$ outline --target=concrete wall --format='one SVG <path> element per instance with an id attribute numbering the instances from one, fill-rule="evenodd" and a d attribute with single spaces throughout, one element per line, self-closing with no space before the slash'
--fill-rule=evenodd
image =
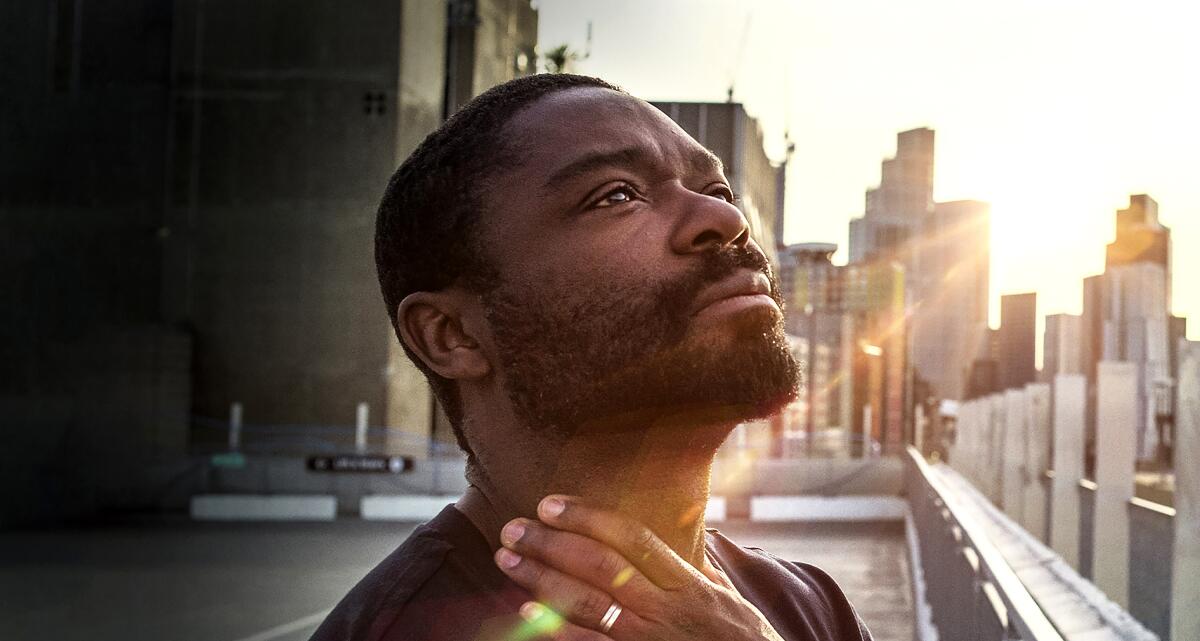
<path id="1" fill-rule="evenodd" d="M 190 321 L 196 332 L 195 413 L 207 417 L 224 417 L 231 402 L 243 402 L 248 423 L 350 424 L 358 401 L 383 410 L 389 333 L 376 282 L 372 246 L 375 206 L 395 162 L 401 18 L 401 3 L 378 0 L 349 6 L 330 0 L 297 4 L 283 1 L 185 0 L 179 4 L 175 44 L 176 61 L 172 100 L 175 118 L 171 203 L 172 259 L 166 287 L 172 294 L 170 312 Z"/>
<path id="2" fill-rule="evenodd" d="M 167 145 L 170 39 L 173 9 L 169 1 L 133 0 L 116 4 L 19 0 L 0 5 L 5 34 L 0 40 L 0 210 L 0 267 L 5 286 L 0 288 L 0 422 L 6 441 L 0 452 L 0 525 L 90 514 L 101 504 L 131 506 L 143 503 L 147 468 L 182 453 L 186 440 L 191 345 L 186 330 L 165 325 L 160 312 L 160 266 L 163 249 L 164 156 Z"/>

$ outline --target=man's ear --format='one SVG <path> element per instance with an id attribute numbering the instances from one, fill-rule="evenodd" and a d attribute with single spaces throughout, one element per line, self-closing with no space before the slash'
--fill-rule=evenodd
<path id="1" fill-rule="evenodd" d="M 402 338 L 407 345 L 432 371 L 445 378 L 453 380 L 478 379 L 490 373 L 490 363 L 478 340 L 463 328 L 469 324 L 462 322 L 473 299 L 453 289 L 434 292 L 415 292 L 405 297 L 398 306 L 396 320 Z"/>

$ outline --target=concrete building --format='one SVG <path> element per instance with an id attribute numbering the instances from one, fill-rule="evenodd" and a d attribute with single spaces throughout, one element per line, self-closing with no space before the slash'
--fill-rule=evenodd
<path id="1" fill-rule="evenodd" d="M 1037 374 L 1035 362 L 1036 336 L 1036 293 L 1024 293 L 1001 296 L 1001 325 L 997 332 L 997 345 L 996 354 L 999 365 L 1000 383 L 1003 389 L 1023 388 L 1028 383 L 1035 382 Z"/>
<path id="2" fill-rule="evenodd" d="M 838 246 L 831 243 L 803 243 L 786 246 L 781 252 L 781 286 L 785 299 L 785 322 L 790 335 L 806 358 L 812 345 L 813 361 L 801 395 L 799 416 L 806 431 L 841 430 L 847 449 L 858 453 L 864 438 L 888 452 L 897 452 L 904 440 L 904 402 L 906 387 L 906 333 L 904 311 L 904 270 L 897 262 L 873 261 L 843 266 L 832 265 L 831 259 Z M 806 408 L 810 403 L 813 408 L 811 429 Z"/>
<path id="3" fill-rule="evenodd" d="M 1115 212 L 1115 240 L 1106 246 L 1106 272 L 1084 280 L 1084 298 L 1082 359 L 1089 378 L 1089 397 L 1088 442 L 1093 444 L 1096 431 L 1095 418 L 1096 363 L 1107 360 L 1131 362 L 1137 364 L 1138 382 L 1136 425 L 1138 459 L 1146 461 L 1165 456 L 1160 447 L 1170 437 L 1160 429 L 1162 417 L 1174 414 L 1170 392 L 1176 374 L 1177 360 L 1174 355 L 1184 320 L 1170 316 L 1171 252 L 1170 230 L 1158 221 L 1158 204 L 1148 195 L 1132 195 L 1129 207 Z"/>
<path id="4" fill-rule="evenodd" d="M 537 27 L 537 12 L 528 0 L 447 0 L 446 70 L 444 112 L 447 118 L 472 98 L 491 87 L 518 76 L 527 75 L 536 71 L 537 61 L 536 41 Z"/>
<path id="5" fill-rule="evenodd" d="M 140 0 L 115 4 L 21 0 L 4 5 L 5 36 L 0 38 L 0 141 L 0 209 L 4 222 L 0 235 L 0 268 L 6 285 L 0 291 L 0 425 L 6 440 L 0 451 L 0 529 L 7 524 L 85 515 L 103 506 L 136 507 L 158 498 L 144 489 L 147 475 L 178 473 L 178 468 L 166 468 L 186 451 L 193 342 L 186 328 L 169 322 L 161 312 L 161 263 L 165 248 L 164 207 L 169 191 L 163 159 L 169 147 L 172 3 Z"/>
<path id="6" fill-rule="evenodd" d="M 849 416 L 842 413 L 841 387 L 851 383 L 841 375 L 843 356 L 841 348 L 845 317 L 843 302 L 842 268 L 832 264 L 831 259 L 838 247 L 834 243 L 802 243 L 784 247 L 780 253 L 780 285 L 785 301 L 785 325 L 799 352 L 804 369 L 804 379 L 799 402 L 803 406 L 797 425 L 783 427 L 799 429 L 810 434 L 833 427 L 842 428 L 849 424 Z"/>
<path id="7" fill-rule="evenodd" d="M 741 209 L 749 221 L 753 235 L 778 269 L 777 245 L 783 240 L 775 235 L 782 230 L 784 183 L 785 175 L 783 166 L 771 161 L 764 149 L 761 127 L 756 119 L 752 118 L 741 103 L 660 102 L 652 101 L 653 105 L 665 113 L 690 135 L 720 158 L 733 191 L 741 197 Z"/>
<path id="8" fill-rule="evenodd" d="M 934 131 L 926 127 L 898 133 L 895 157 L 882 161 L 880 186 L 866 191 L 864 216 L 850 220 L 849 242 L 849 261 L 855 263 L 874 257 L 897 259 L 908 268 L 914 267 L 914 258 L 909 241 L 920 233 L 925 217 L 933 211 L 934 146 L 935 138 Z"/>
<path id="9" fill-rule="evenodd" d="M 924 380 L 928 381 L 939 398 L 957 400 L 963 397 L 971 364 L 987 351 L 990 271 L 990 204 L 978 201 L 964 200 L 935 203 L 932 215 L 926 217 L 916 249 L 918 273 L 912 278 L 913 286 L 919 288 L 912 315 L 912 364 Z"/>
<path id="10" fill-rule="evenodd" d="M 1052 382 L 1055 376 L 1062 374 L 1084 374 L 1084 366 L 1082 355 L 1082 317 L 1077 315 L 1063 314 L 1046 315 L 1043 345 L 1043 366 L 1039 374 L 1039 380 L 1043 382 Z"/>
<path id="11" fill-rule="evenodd" d="M 433 405 L 422 376 L 404 359 L 380 303 L 372 252 L 375 206 L 391 171 L 445 115 L 447 77 L 470 77 L 469 92 L 531 70 L 537 16 L 527 0 L 484 0 L 454 3 L 372 0 L 352 6 L 326 0 L 296 4 L 141 0 L 113 5 L 22 0 L 3 10 L 15 36 L 0 39 L 6 65 L 0 75 L 0 136 L 0 201 L 6 220 L 1 268 L 18 286 L 4 290 L 7 314 L 0 327 L 6 366 L 0 374 L 4 421 L 18 440 L 4 448 L 0 504 L 0 522 L 88 514 L 105 507 L 145 506 L 163 501 L 160 488 L 186 464 L 190 427 L 225 421 L 233 401 L 242 403 L 246 425 L 352 426 L 359 401 L 369 403 L 371 423 L 408 430 L 397 449 L 422 456 L 435 426 Z M 456 49 L 454 75 L 447 72 L 448 41 L 469 35 L 473 42 Z M 448 25 L 449 13 L 470 18 L 474 33 L 463 24 Z"/>
<path id="12" fill-rule="evenodd" d="M 937 398 L 959 399 L 963 396 L 972 363 L 984 353 L 987 333 L 990 249 L 990 206 L 984 202 L 969 200 L 933 203 L 935 132 L 929 128 L 921 128 L 898 133 L 896 156 L 882 161 L 880 186 L 867 191 L 864 216 L 850 221 L 850 263 L 874 259 L 897 261 L 904 267 L 909 323 L 909 362 L 919 378 L 927 382 Z"/>
<path id="13" fill-rule="evenodd" d="M 169 282 L 172 316 L 189 321 L 199 344 L 195 372 L 195 412 L 202 417 L 223 417 L 231 402 L 242 402 L 248 424 L 351 425 L 360 401 L 371 407 L 371 423 L 397 428 L 411 436 L 388 443 L 393 452 L 425 456 L 436 413 L 422 377 L 400 351 L 379 300 L 372 249 L 376 205 L 391 172 L 443 118 L 447 101 L 533 69 L 527 59 L 536 38 L 536 18 L 527 2 L 424 3 L 377 0 L 350 8 L 333 1 L 279 6 L 208 0 L 181 11 L 176 30 L 175 151 Z"/>

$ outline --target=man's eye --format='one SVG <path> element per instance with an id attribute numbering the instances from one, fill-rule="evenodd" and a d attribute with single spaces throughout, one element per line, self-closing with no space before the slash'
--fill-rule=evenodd
<path id="1" fill-rule="evenodd" d="M 722 199 L 732 204 L 736 204 L 738 200 L 737 196 L 727 187 L 722 187 L 710 191 L 708 195 Z"/>
<path id="2" fill-rule="evenodd" d="M 612 206 L 624 204 L 632 201 L 636 198 L 636 193 L 630 186 L 622 186 L 609 191 L 596 202 L 596 206 Z"/>

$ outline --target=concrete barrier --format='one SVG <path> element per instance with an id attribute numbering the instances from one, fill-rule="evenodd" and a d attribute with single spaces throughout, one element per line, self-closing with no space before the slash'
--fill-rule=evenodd
<path id="1" fill-rule="evenodd" d="M 906 513 L 906 502 L 902 498 L 894 496 L 847 496 L 831 497 L 809 496 L 756 496 L 750 498 L 750 520 L 760 522 L 854 522 L 888 520 L 903 521 Z"/>
<path id="2" fill-rule="evenodd" d="M 360 517 L 365 520 L 413 521 L 426 521 L 432 519 L 448 505 L 457 501 L 458 497 L 450 495 L 370 495 L 362 498 L 360 502 Z"/>
<path id="3" fill-rule="evenodd" d="M 333 520 L 337 513 L 337 499 L 330 495 L 260 495 L 238 494 L 206 494 L 193 496 L 190 502 L 190 516 L 196 520 L 237 521 L 276 521 L 283 520 L 326 521 Z"/>
<path id="4" fill-rule="evenodd" d="M 721 496 L 710 496 L 706 506 L 704 518 L 706 523 L 724 522 L 727 517 L 727 506 L 725 497 Z"/>

